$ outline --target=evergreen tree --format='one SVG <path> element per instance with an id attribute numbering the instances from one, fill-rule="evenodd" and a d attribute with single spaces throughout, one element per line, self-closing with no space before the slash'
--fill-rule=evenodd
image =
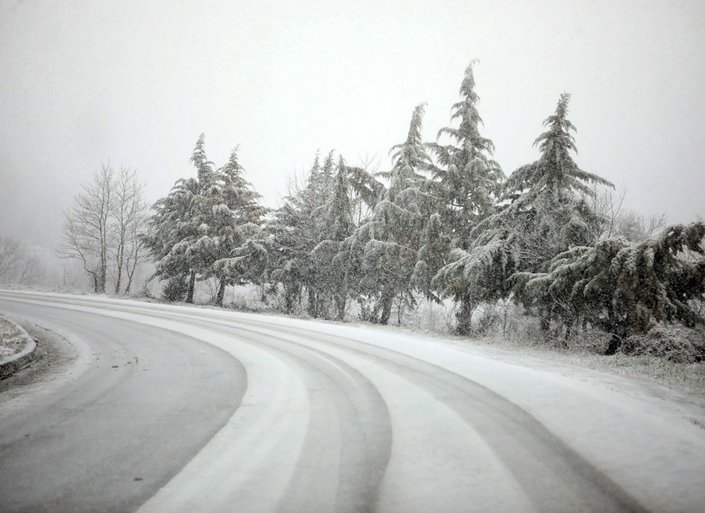
<path id="1" fill-rule="evenodd" d="M 267 273 L 273 284 L 282 284 L 285 304 L 284 308 L 287 313 L 293 312 L 294 306 L 301 296 L 304 270 L 307 266 L 310 241 L 304 234 L 302 227 L 303 222 L 303 216 L 297 205 L 299 199 L 295 196 L 288 196 L 282 206 L 274 212 L 272 218 L 266 223 L 267 245 L 267 251 L 269 255 L 268 269 Z"/>
<path id="2" fill-rule="evenodd" d="M 509 278 L 516 272 L 545 272 L 552 257 L 572 246 L 593 244 L 597 237 L 602 219 L 591 207 L 588 198 L 596 194 L 590 184 L 611 185 L 607 180 L 580 169 L 569 154 L 576 149 L 572 133 L 575 129 L 566 116 L 570 96 L 564 93 L 560 98 L 555 113 L 544 121 L 545 131 L 534 142 L 542 153 L 538 160 L 515 171 L 506 182 L 500 209 L 476 225 L 469 235 L 471 243 L 468 249 L 457 248 L 451 256 L 453 261 L 442 268 L 434 280 L 456 296 L 466 294 L 470 302 L 493 301 L 511 294 Z M 550 320 L 544 305 L 534 297 L 528 298 L 517 296 L 525 305 L 537 307 L 542 321 L 542 328 L 547 331 Z M 470 315 L 464 315 L 459 321 L 460 331 L 470 331 Z"/>
<path id="3" fill-rule="evenodd" d="M 254 191 L 251 185 L 244 177 L 244 170 L 239 162 L 236 148 L 232 152 L 228 161 L 223 167 L 209 175 L 210 186 L 202 193 L 199 204 L 199 230 L 202 236 L 187 250 L 198 263 L 199 274 L 204 277 L 215 276 L 218 280 L 217 305 L 222 306 L 226 286 L 247 281 L 244 277 L 251 278 L 250 273 L 237 274 L 242 268 L 243 259 L 251 252 L 242 253 L 241 247 L 253 238 L 259 240 L 261 219 L 267 210 L 259 204 L 260 195 Z M 239 265 L 226 265 L 220 260 L 226 260 L 237 257 Z M 263 256 L 256 251 L 255 259 L 260 262 Z M 250 249 L 261 249 L 261 243 L 257 246 L 250 246 Z"/>
<path id="4" fill-rule="evenodd" d="M 414 109 L 406 141 L 392 148 L 393 168 L 388 172 L 380 174 L 390 182 L 382 200 L 376 205 L 370 219 L 356 231 L 355 236 L 358 248 L 364 242 L 362 257 L 361 281 L 359 287 L 361 293 L 375 299 L 376 304 L 371 315 L 373 321 L 388 324 L 394 299 L 398 297 L 410 305 L 415 304 L 412 292 L 411 280 L 424 222 L 424 217 L 420 207 L 422 203 L 421 188 L 426 179 L 421 172 L 431 165 L 421 137 L 421 127 L 424 105 L 419 105 Z"/>
<path id="5" fill-rule="evenodd" d="M 302 190 L 296 191 L 285 199 L 284 205 L 275 212 L 267 227 L 268 241 L 270 248 L 270 276 L 274 282 L 281 283 L 284 288 L 285 310 L 291 313 L 296 302 L 301 300 L 303 291 L 307 292 L 308 313 L 314 317 L 320 316 L 321 302 L 319 297 L 320 289 L 320 281 L 317 268 L 313 260 L 312 251 L 323 238 L 323 229 L 317 218 L 317 214 L 331 195 L 330 163 L 333 157 L 330 151 L 321 169 L 318 153 Z"/>
<path id="6" fill-rule="evenodd" d="M 323 201 L 327 200 L 333 187 L 334 174 L 336 169 L 334 155 L 334 151 L 330 150 L 324 161 L 320 174 L 320 178 L 316 185 L 315 191 L 323 198 Z"/>
<path id="7" fill-rule="evenodd" d="M 705 299 L 705 223 L 697 222 L 686 226 L 678 225 L 667 228 L 659 237 L 633 243 L 621 238 L 604 239 L 591 247 L 575 247 L 556 256 L 546 273 L 525 273 L 517 277 L 525 294 L 547 303 L 551 314 L 561 320 L 566 328 L 566 338 L 574 323 L 581 320 L 591 322 L 613 335 L 605 354 L 614 354 L 631 334 L 644 333 L 658 322 L 680 321 L 689 326 L 705 323 L 705 319 L 688 303 L 694 299 Z M 686 258 L 689 252 L 698 258 Z"/>
<path id="8" fill-rule="evenodd" d="M 205 189 L 208 185 L 214 173 L 215 165 L 210 161 L 207 158 L 205 150 L 205 135 L 203 132 L 199 137 L 195 146 L 190 161 L 196 166 L 198 183 L 200 184 L 202 189 Z"/>
<path id="9" fill-rule="evenodd" d="M 244 171 L 238 162 L 237 151 L 233 151 L 227 164 L 217 171 L 214 164 L 206 158 L 204 134 L 200 135 L 190 159 L 197 171 L 197 178 L 179 179 L 168 195 L 155 203 L 152 214 L 148 221 L 150 230 L 142 237 L 153 258 L 158 261 L 156 275 L 171 280 L 170 295 L 174 297 L 181 288 L 181 283 L 187 281 L 186 302 L 192 302 L 196 278 L 214 276 L 220 280 L 216 303 L 222 304 L 225 286 L 238 280 L 232 275 L 233 267 L 229 267 L 229 273 L 225 273 L 223 265 L 215 266 L 216 261 L 233 257 L 257 228 L 266 210 L 258 204 L 259 196 L 244 178 Z"/>
<path id="10" fill-rule="evenodd" d="M 448 136 L 452 143 L 445 145 L 434 143 L 429 146 L 439 164 L 433 168 L 435 177 L 439 182 L 439 186 L 435 188 L 443 221 L 448 226 L 454 247 L 465 249 L 469 246 L 470 240 L 469 233 L 478 222 L 494 211 L 494 204 L 504 176 L 500 166 L 491 158 L 494 151 L 494 143 L 489 139 L 481 136 L 479 129 L 482 121 L 477 108 L 479 97 L 475 91 L 475 82 L 472 63 L 467 67 L 459 92 L 462 99 L 453 105 L 451 120 L 458 120 L 458 126 L 441 128 L 437 137 Z"/>
<path id="11" fill-rule="evenodd" d="M 171 236 L 164 240 L 168 244 L 164 248 L 166 254 L 162 256 L 157 265 L 157 275 L 163 278 L 171 278 L 179 275 L 188 276 L 188 287 L 185 301 L 192 304 L 197 274 L 203 267 L 200 256 L 192 247 L 206 233 L 207 225 L 202 222 L 203 214 L 203 199 L 212 183 L 215 165 L 207 159 L 205 151 L 205 134 L 200 134 L 191 156 L 190 160 L 197 170 L 197 178 L 184 179 L 177 181 L 170 194 L 170 198 L 161 206 L 169 210 L 163 213 L 169 219 L 174 223 L 173 228 L 166 227 Z"/>
<path id="12" fill-rule="evenodd" d="M 353 221 L 347 167 L 341 154 L 334 182 L 334 187 L 332 197 L 317 214 L 324 239 L 313 249 L 314 263 L 318 271 L 319 280 L 319 286 L 323 295 L 333 298 L 336 318 L 342 321 L 345 313 L 347 298 L 347 291 L 346 270 L 349 264 L 347 251 L 344 242 L 352 233 L 355 227 Z"/>
<path id="13" fill-rule="evenodd" d="M 178 180 L 168 195 L 158 200 L 152 207 L 152 213 L 147 221 L 148 227 L 147 232 L 143 236 L 143 240 L 152 257 L 157 263 L 155 275 L 173 282 L 169 295 L 169 299 L 176 298 L 192 302 L 195 282 L 195 270 L 192 261 L 186 251 L 192 241 L 196 240 L 198 233 L 198 226 L 192 221 L 199 192 L 199 182 L 194 178 Z M 180 297 L 176 291 L 182 291 L 181 283 L 186 283 L 185 290 L 185 297 Z"/>
<path id="14" fill-rule="evenodd" d="M 458 120 L 458 127 L 445 127 L 439 131 L 438 137 L 448 136 L 452 143 L 443 145 L 437 143 L 429 145 L 439 164 L 433 168 L 436 181 L 427 183 L 427 194 L 434 199 L 433 203 L 438 215 L 432 213 L 427 217 L 429 225 L 425 228 L 424 245 L 420 250 L 415 275 L 416 286 L 429 298 L 437 299 L 435 284 L 442 283 L 443 293 L 452 297 L 460 306 L 457 315 L 459 333 L 465 334 L 470 331 L 470 320 L 478 302 L 468 283 L 461 275 L 455 275 L 451 280 L 434 282 L 432 278 L 450 261 L 449 253 L 454 248 L 466 251 L 471 243 L 471 230 L 481 221 L 493 212 L 501 182 L 504 176 L 500 166 L 491 158 L 495 147 L 491 140 L 482 136 L 479 129 L 482 121 L 477 108 L 479 97 L 475 91 L 475 82 L 472 62 L 466 69 L 459 92 L 462 98 L 452 108 L 452 120 Z"/>

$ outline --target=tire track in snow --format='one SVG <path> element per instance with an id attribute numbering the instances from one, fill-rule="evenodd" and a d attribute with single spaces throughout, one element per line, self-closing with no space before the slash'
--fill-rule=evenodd
<path id="1" fill-rule="evenodd" d="M 484 386 L 460 375 L 428 362 L 351 338 L 326 334 L 316 331 L 290 327 L 290 332 L 299 333 L 297 340 L 317 345 L 321 342 L 337 349 L 343 349 L 391 368 L 397 374 L 418 386 L 452 409 L 482 436 L 528 496 L 537 511 L 550 511 L 643 512 L 648 511 L 615 483 L 548 430 L 527 412 Z M 266 334 L 270 332 L 262 327 L 277 330 L 282 328 L 273 324 L 238 321 Z"/>

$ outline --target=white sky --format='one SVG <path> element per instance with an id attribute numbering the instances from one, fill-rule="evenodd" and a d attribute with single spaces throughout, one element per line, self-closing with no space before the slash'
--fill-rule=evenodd
<path id="1" fill-rule="evenodd" d="M 413 106 L 428 101 L 423 133 L 429 141 L 447 122 L 467 62 L 477 57 L 476 76 L 485 136 L 495 140 L 497 158 L 507 174 L 538 156 L 532 144 L 562 91 L 573 93 L 570 118 L 577 127 L 578 164 L 628 189 L 627 206 L 648 213 L 667 212 L 670 222 L 688 221 L 705 214 L 705 132 L 702 127 L 705 116 L 705 3 L 698 1 L 441 1 L 313 1 L 301 2 L 237 1 L 208 2 L 0 1 L 0 233 L 17 236 L 29 243 L 55 247 L 61 224 L 61 213 L 82 184 L 106 161 L 135 168 L 146 183 L 150 200 L 165 195 L 177 178 L 195 175 L 188 161 L 198 135 L 205 131 L 208 157 L 221 165 L 236 144 L 249 178 L 269 206 L 277 206 L 291 174 L 309 168 L 316 148 L 340 150 L 351 165 L 375 155 L 386 168 L 388 149 L 405 138 Z"/>

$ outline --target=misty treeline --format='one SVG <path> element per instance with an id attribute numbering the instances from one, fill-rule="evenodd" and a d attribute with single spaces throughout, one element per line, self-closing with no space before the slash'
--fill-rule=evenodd
<path id="1" fill-rule="evenodd" d="M 86 262 L 81 242 L 85 238 L 94 252 L 85 269 L 94 279 L 96 291 L 103 291 L 109 273 L 118 292 L 123 273 L 129 290 L 130 267 L 138 261 L 142 243 L 156 263 L 156 276 L 164 280 L 163 295 L 168 300 L 193 302 L 196 282 L 216 282 L 214 302 L 222 306 L 227 286 L 256 284 L 262 299 L 290 314 L 305 310 L 310 317 L 343 319 L 353 314 L 366 321 L 385 324 L 416 308 L 419 301 L 455 303 L 454 331 L 462 335 L 481 334 L 488 324 L 480 312 L 494 312 L 497 305 L 515 304 L 536 321 L 546 339 L 566 341 L 577 332 L 598 329 L 610 336 L 605 352 L 628 351 L 627 338 L 648 332 L 655 324 L 676 322 L 691 327 L 703 323 L 702 306 L 705 290 L 704 223 L 664 227 L 663 218 L 647 218 L 622 210 L 620 198 L 615 199 L 610 181 L 581 169 L 574 160 L 576 130 L 568 118 L 569 94 L 560 95 L 555 111 L 543 121 L 544 130 L 534 142 L 539 158 L 506 176 L 493 157 L 494 144 L 482 134 L 472 64 L 466 70 L 460 89 L 460 100 L 452 106 L 451 124 L 439 130 L 436 142 L 424 142 L 421 133 L 424 105 L 414 108 L 406 136 L 390 150 L 392 166 L 384 171 L 349 165 L 341 155 L 317 153 L 305 180 L 293 184 L 281 207 L 271 211 L 262 206 L 239 161 L 237 147 L 222 168 L 207 159 L 203 134 L 198 140 L 191 158 L 197 176 L 178 180 L 167 196 L 156 202 L 139 237 L 130 224 L 124 240 L 118 215 L 122 199 L 105 206 L 104 185 L 116 179 L 105 168 L 85 190 L 67 217 L 65 233 L 75 256 Z M 79 227 L 89 225 L 89 234 Z"/>
<path id="2" fill-rule="evenodd" d="M 39 257 L 28 248 L 15 238 L 0 235 L 0 283 L 27 285 L 35 285 L 43 282 L 46 277 L 46 270 Z"/>

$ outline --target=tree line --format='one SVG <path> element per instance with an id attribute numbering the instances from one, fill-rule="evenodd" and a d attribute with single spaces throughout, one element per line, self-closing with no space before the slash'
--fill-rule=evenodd
<path id="1" fill-rule="evenodd" d="M 130 229 L 126 244 L 127 276 L 137 244 L 152 256 L 167 300 L 193 302 L 196 281 L 214 278 L 218 285 L 215 303 L 222 306 L 227 286 L 256 283 L 265 297 L 277 297 L 286 313 L 303 307 L 311 317 L 344 319 L 353 306 L 361 319 L 387 325 L 394 310 L 413 309 L 422 298 L 439 303 L 450 298 L 456 305 L 456 332 L 465 335 L 474 333 L 473 315 L 480 306 L 509 300 L 522 305 L 528 314 L 536 317 L 543 332 L 568 338 L 576 329 L 595 326 L 613 335 L 607 353 L 615 353 L 630 334 L 646 332 L 655 323 L 674 320 L 692 326 L 704 320 L 692 303 L 705 295 L 705 223 L 672 226 L 641 240 L 615 228 L 615 218 L 598 205 L 599 189 L 613 187 L 608 180 L 580 168 L 576 162 L 575 128 L 568 118 L 570 95 L 563 93 L 534 143 L 539 157 L 507 176 L 493 157 L 494 143 L 483 134 L 472 64 L 467 67 L 459 91 L 460 100 L 452 106 L 451 124 L 441 129 L 435 142 L 424 142 L 421 133 L 425 105 L 414 108 L 406 137 L 390 149 L 392 166 L 381 173 L 348 164 L 342 155 L 316 153 L 305 181 L 290 192 L 279 209 L 267 210 L 246 177 L 235 147 L 228 161 L 220 168 L 207 159 L 203 134 L 197 141 L 191 159 L 197 176 L 178 180 L 168 195 L 155 202 L 138 237 Z M 103 291 L 106 272 L 100 250 L 97 267 L 86 268 Z M 100 183 L 84 191 L 85 200 L 100 201 Z M 84 236 L 69 221 L 64 231 L 70 240 Z M 85 221 L 95 228 L 108 223 L 100 215 Z M 633 217 L 630 224 L 633 234 L 645 223 Z M 114 261 L 118 276 L 124 264 Z M 99 229 L 93 237 L 103 240 Z M 70 212 L 80 218 L 80 209 Z"/>

